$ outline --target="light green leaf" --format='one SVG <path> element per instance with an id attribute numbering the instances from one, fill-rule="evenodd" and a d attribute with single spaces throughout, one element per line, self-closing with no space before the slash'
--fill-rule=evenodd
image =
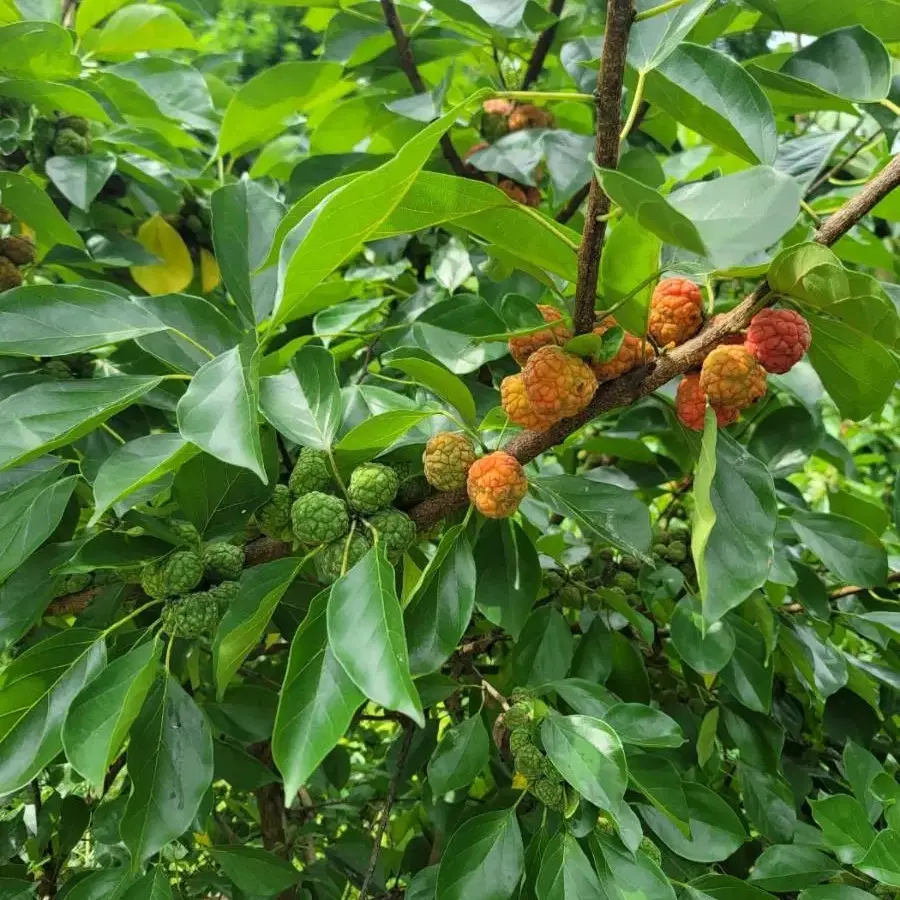
<path id="1" fill-rule="evenodd" d="M 56 244 L 62 244 L 84 250 L 84 243 L 82 239 L 61 214 L 48 195 L 31 180 L 16 172 L 0 172 L 0 194 L 4 206 L 10 210 L 19 221 L 26 223 L 35 231 L 37 248 L 42 255 Z"/>
<path id="2" fill-rule="evenodd" d="M 786 248 L 773 261 L 767 274 L 767 280 L 774 291 L 796 298 L 816 307 L 824 307 L 851 296 L 851 292 L 848 275 L 836 254 L 830 249 L 819 243 L 809 242 Z"/>
<path id="3" fill-rule="evenodd" d="M 606 242 L 601 262 L 601 280 L 603 291 L 603 306 L 609 308 L 631 294 L 630 299 L 614 313 L 617 321 L 625 330 L 641 336 L 645 331 L 651 297 L 660 268 L 661 241 L 654 233 L 644 228 L 631 216 L 626 215 L 612 230 Z"/>
<path id="4" fill-rule="evenodd" d="M 620 703 L 609 709 L 603 719 L 616 733 L 623 743 L 650 749 L 675 748 L 680 747 L 685 741 L 681 728 L 676 721 L 664 713 L 651 707 L 635 703 Z"/>
<path id="5" fill-rule="evenodd" d="M 712 4 L 713 0 L 687 0 L 687 2 L 661 14 L 657 14 L 633 24 L 628 44 L 628 64 L 639 70 L 650 70 L 660 65 L 679 45 Z M 638 14 L 652 10 L 661 5 L 655 0 L 636 0 L 635 9 Z"/>
<path id="6" fill-rule="evenodd" d="M 110 152 L 96 152 L 80 156 L 54 156 L 47 160 L 45 169 L 49 178 L 64 197 L 79 209 L 86 211 L 116 169 L 116 157 Z"/>
<path id="7" fill-rule="evenodd" d="M 396 354 L 392 354 L 388 361 L 391 368 L 398 369 L 421 383 L 440 398 L 458 410 L 464 421 L 474 425 L 476 417 L 475 401 L 469 389 L 461 379 L 437 363 L 414 356 L 403 356 L 403 347 Z"/>
<path id="8" fill-rule="evenodd" d="M 426 419 L 440 414 L 440 410 L 417 409 L 413 410 L 400 409 L 388 411 L 372 417 L 359 424 L 346 433 L 334 447 L 336 457 L 341 468 L 349 469 L 374 458 L 394 444 L 397 440 Z"/>
<path id="9" fill-rule="evenodd" d="M 857 868 L 874 878 L 880 883 L 896 888 L 900 887 L 900 831 L 891 828 L 887 828 L 878 834 L 865 856 L 856 863 Z"/>
<path id="10" fill-rule="evenodd" d="M 80 70 L 80 62 L 73 52 L 73 37 L 66 29 L 52 22 L 22 21 L 0 27 L 0 71 L 14 75 L 32 77 L 36 79 L 69 78 L 76 76 Z"/>
<path id="11" fill-rule="evenodd" d="M 810 847 L 783 844 L 768 847 L 757 859 L 749 877 L 750 882 L 766 890 L 781 892 L 798 891 L 827 880 L 841 871 L 840 866 L 820 851 Z"/>
<path id="12" fill-rule="evenodd" d="M 118 9 L 108 20 L 100 31 L 92 48 L 93 53 L 100 59 L 113 59 L 139 52 L 196 48 L 196 41 L 190 30 L 172 9 L 162 6 L 137 3 Z"/>
<path id="13" fill-rule="evenodd" d="M 21 78 L 3 82 L 2 89 L 5 96 L 35 105 L 45 116 L 50 116 L 59 111 L 107 124 L 112 124 L 106 111 L 97 99 L 86 91 L 69 84 L 50 81 L 43 81 Z"/>
<path id="14" fill-rule="evenodd" d="M 841 861 L 846 864 L 856 864 L 871 847 L 876 838 L 876 831 L 869 821 L 866 811 L 855 797 L 845 794 L 837 794 L 809 802 L 815 820 L 821 829 L 829 845 Z"/>

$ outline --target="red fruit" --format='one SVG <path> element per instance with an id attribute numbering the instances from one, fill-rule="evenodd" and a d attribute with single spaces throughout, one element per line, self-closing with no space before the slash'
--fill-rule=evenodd
<path id="1" fill-rule="evenodd" d="M 689 374 L 684 376 L 678 386 L 676 397 L 676 410 L 679 420 L 687 427 L 697 431 L 703 430 L 707 398 L 700 384 L 700 374 Z M 736 421 L 739 416 L 739 410 L 722 407 L 712 407 L 716 415 L 718 426 L 723 427 Z"/>
<path id="2" fill-rule="evenodd" d="M 764 309 L 753 317 L 747 332 L 745 342 L 746 348 L 762 365 L 770 373 L 783 374 L 790 370 L 805 354 L 811 343 L 811 335 L 808 323 L 799 313 L 788 309 Z"/>

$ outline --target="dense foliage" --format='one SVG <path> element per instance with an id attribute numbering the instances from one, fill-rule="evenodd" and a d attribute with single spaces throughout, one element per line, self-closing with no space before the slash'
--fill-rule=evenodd
<path id="1" fill-rule="evenodd" d="M 862 900 L 900 896 L 900 489 L 900 189 L 900 2 L 890 0 L 486 0 L 312 2 L 309 6 L 112 0 L 0 0 L 0 900 L 171 900 L 185 898 L 488 900 Z"/>

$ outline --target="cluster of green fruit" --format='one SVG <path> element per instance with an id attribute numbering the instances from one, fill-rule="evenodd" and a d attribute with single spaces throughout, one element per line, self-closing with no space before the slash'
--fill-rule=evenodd
<path id="1" fill-rule="evenodd" d="M 189 523 L 172 521 L 167 524 L 188 548 L 176 550 L 162 559 L 144 566 L 140 569 L 139 580 L 142 590 L 151 598 L 166 601 L 161 615 L 163 628 L 169 634 L 189 639 L 211 636 L 223 614 L 238 592 L 238 582 L 245 560 L 243 547 L 223 541 L 203 543 L 195 527 Z M 196 590 L 204 581 L 208 584 L 204 590 Z"/>
<path id="2" fill-rule="evenodd" d="M 566 811 L 568 799 L 562 776 L 538 744 L 538 730 L 541 720 L 547 715 L 547 707 L 542 701 L 534 699 L 525 692 L 516 690 L 513 695 L 513 703 L 503 714 L 503 723 L 509 732 L 509 748 L 514 760 L 516 775 L 524 779 L 531 794 L 549 809 L 562 813 Z"/>
<path id="3" fill-rule="evenodd" d="M 351 473 L 346 485 L 335 483 L 327 454 L 310 448 L 302 448 L 287 485 L 277 484 L 272 497 L 256 514 L 257 524 L 263 533 L 276 540 L 294 541 L 302 548 L 320 548 L 316 556 L 317 573 L 323 583 L 332 583 L 362 558 L 375 540 L 380 541 L 391 564 L 398 562 L 416 539 L 416 527 L 408 515 L 391 505 L 396 501 L 405 502 L 417 487 L 420 477 L 403 465 L 392 466 L 369 462 L 356 467 Z"/>
<path id="4" fill-rule="evenodd" d="M 63 357 L 44 358 L 41 362 L 39 373 L 60 380 L 70 380 L 80 378 L 89 378 L 93 376 L 95 359 L 89 354 L 71 354 Z"/>
<path id="5" fill-rule="evenodd" d="M 62 116 L 52 119 L 40 116 L 36 119 L 33 126 L 31 142 L 26 152 L 29 162 L 36 171 L 43 173 L 48 159 L 52 156 L 81 156 L 90 153 L 92 148 L 92 141 L 89 122 L 80 116 Z"/>

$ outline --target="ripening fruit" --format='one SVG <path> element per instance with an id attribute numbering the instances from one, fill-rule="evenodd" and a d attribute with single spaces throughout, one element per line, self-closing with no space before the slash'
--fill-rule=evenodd
<path id="1" fill-rule="evenodd" d="M 565 351 L 559 347 L 549 345 L 540 348 L 531 355 L 523 371 L 524 386 L 528 401 L 535 413 L 543 417 L 559 419 L 575 415 L 588 405 L 597 387 L 597 380 L 589 365 L 579 357 Z"/>
<path id="2" fill-rule="evenodd" d="M 509 115 L 508 120 L 509 131 L 515 131 L 533 128 L 549 128 L 553 126 L 554 119 L 551 113 L 545 109 L 529 104 L 522 104 L 516 106 Z"/>
<path id="3" fill-rule="evenodd" d="M 481 121 L 481 132 L 488 141 L 495 141 L 509 133 L 508 117 L 514 108 L 513 102 L 502 98 L 493 98 L 483 102 L 482 107 L 484 114 Z"/>
<path id="4" fill-rule="evenodd" d="M 36 258 L 35 245 L 31 238 L 19 235 L 10 235 L 0 240 L 0 254 L 19 266 L 27 265 L 34 262 Z"/>
<path id="5" fill-rule="evenodd" d="M 562 322 L 560 324 L 550 328 L 519 337 L 511 338 L 508 343 L 509 350 L 515 361 L 521 366 L 525 365 L 533 352 L 546 345 L 553 345 L 562 346 L 573 336 L 571 331 L 562 321 L 563 317 L 561 312 L 550 305 L 538 304 L 537 308 L 546 322 Z"/>
<path id="6" fill-rule="evenodd" d="M 469 470 L 467 481 L 468 496 L 478 511 L 488 518 L 505 518 L 513 515 L 527 492 L 528 484 L 523 468 L 513 456 L 498 450 L 475 461 Z"/>
<path id="7" fill-rule="evenodd" d="M 317 491 L 313 491 L 299 497 L 291 506 L 291 520 L 294 535 L 301 544 L 317 544 L 335 540 L 344 536 L 349 530 L 350 521 L 346 503 L 338 497 Z"/>
<path id="8" fill-rule="evenodd" d="M 502 406 L 510 421 L 525 428 L 536 431 L 545 431 L 558 420 L 554 417 L 543 416 L 535 412 L 528 400 L 525 390 L 523 373 L 518 373 L 503 379 L 500 386 Z"/>
<path id="9" fill-rule="evenodd" d="M 676 410 L 679 420 L 688 428 L 699 431 L 703 431 L 707 398 L 700 384 L 700 374 L 689 374 L 684 376 L 678 386 L 676 397 Z M 739 410 L 719 406 L 713 407 L 720 428 L 733 423 L 739 417 Z"/>
<path id="10" fill-rule="evenodd" d="M 23 277 L 18 268 L 13 262 L 5 257 L 0 256 L 0 291 L 3 291 L 20 286 L 23 281 Z"/>
<path id="11" fill-rule="evenodd" d="M 541 205 L 541 195 L 539 189 L 534 186 L 523 185 L 511 179 L 505 178 L 500 178 L 497 183 L 498 188 L 504 192 L 510 199 L 523 205 L 535 208 Z"/>
<path id="12" fill-rule="evenodd" d="M 351 506 L 356 510 L 363 513 L 373 513 L 392 504 L 397 494 L 399 487 L 399 479 L 395 471 L 388 466 L 377 463 L 366 463 L 357 467 L 351 474 L 347 494 Z"/>
<path id="13" fill-rule="evenodd" d="M 766 372 L 753 355 L 743 346 L 720 345 L 713 350 L 704 361 L 700 376 L 700 386 L 713 406 L 719 406 L 738 411 L 748 407 L 766 393 Z"/>
<path id="14" fill-rule="evenodd" d="M 475 460 L 475 450 L 471 439 L 462 432 L 442 432 L 432 437 L 427 443 L 423 455 L 424 474 L 429 484 L 441 491 L 457 490 L 465 485 L 467 473 Z"/>
<path id="15" fill-rule="evenodd" d="M 652 295 L 648 327 L 648 332 L 660 346 L 666 346 L 671 344 L 680 345 L 698 332 L 702 323 L 702 295 L 696 284 L 685 278 L 667 278 L 658 283 Z"/>
<path id="16" fill-rule="evenodd" d="M 91 151 L 92 143 L 90 136 L 80 134 L 72 128 L 61 128 L 57 133 L 53 143 L 53 151 L 56 156 L 74 156 L 85 155 Z"/>
<path id="17" fill-rule="evenodd" d="M 331 486 L 331 474 L 328 463 L 327 455 L 322 451 L 304 447 L 301 450 L 289 479 L 288 485 L 292 494 L 297 497 L 313 491 L 327 492 Z"/>
<path id="18" fill-rule="evenodd" d="M 753 316 L 746 334 L 745 343 L 746 348 L 762 365 L 770 373 L 783 374 L 790 370 L 805 354 L 811 343 L 810 327 L 802 315 L 792 310 L 786 309 L 765 309 Z"/>
<path id="19" fill-rule="evenodd" d="M 1 205 L 0 206 L 0 225 L 9 224 L 14 221 L 14 215 L 11 210 Z"/>
<path id="20" fill-rule="evenodd" d="M 615 357 L 605 362 L 592 364 L 591 367 L 599 383 L 611 380 L 633 370 L 653 356 L 653 351 L 649 343 L 626 331 L 623 340 Z M 618 324 L 612 316 L 607 316 L 593 329 L 593 333 L 601 336 L 608 330 Z"/>

